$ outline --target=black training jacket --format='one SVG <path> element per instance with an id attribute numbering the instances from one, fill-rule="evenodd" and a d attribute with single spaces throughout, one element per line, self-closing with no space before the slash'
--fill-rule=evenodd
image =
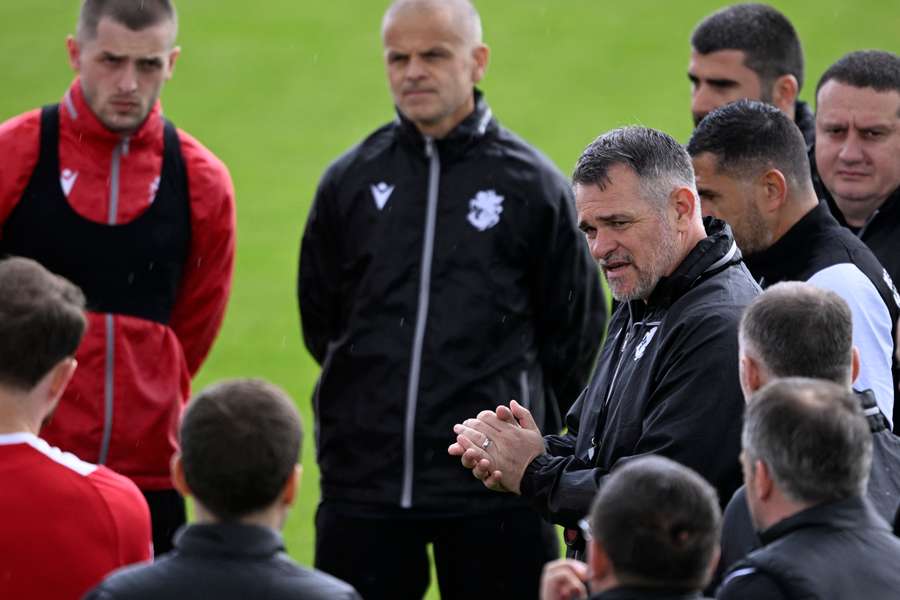
<path id="1" fill-rule="evenodd" d="M 454 424 L 515 398 L 531 408 L 539 425 L 558 432 L 564 414 L 586 382 L 603 334 L 605 311 L 597 268 L 577 227 L 570 184 L 544 156 L 498 124 L 478 91 L 475 111 L 442 140 L 426 139 L 403 117 L 380 128 L 330 166 L 320 183 L 302 240 L 298 292 L 305 343 L 322 368 L 314 398 L 322 498 L 370 505 L 448 513 L 486 511 L 510 505 L 516 499 L 489 492 L 447 452 Z"/>
<path id="2" fill-rule="evenodd" d="M 765 545 L 732 567 L 715 597 L 721 600 L 805 600 L 895 600 L 900 594 L 900 540 L 893 535 L 887 523 L 860 496 L 815 506 L 778 522 L 760 534 Z"/>
<path id="3" fill-rule="evenodd" d="M 646 302 L 639 300 L 621 304 L 612 317 L 609 333 L 590 384 L 567 415 L 568 432 L 561 436 L 545 436 L 547 452 L 535 458 L 526 470 L 520 487 L 523 494 L 547 519 L 571 529 L 588 513 L 591 501 L 613 467 L 635 457 L 650 454 L 662 455 L 695 469 L 715 486 L 724 505 L 742 481 L 738 459 L 744 402 L 738 378 L 738 323 L 744 307 L 761 292 L 744 265 L 729 228 L 723 221 L 706 218 L 707 237 L 692 250 L 672 275 L 661 279 Z"/>

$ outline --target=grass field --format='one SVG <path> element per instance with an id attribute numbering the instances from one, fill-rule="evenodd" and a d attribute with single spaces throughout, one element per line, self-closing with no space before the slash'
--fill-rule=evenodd
<path id="1" fill-rule="evenodd" d="M 312 564 L 314 508 L 318 497 L 318 475 L 312 446 L 310 396 L 318 370 L 302 345 L 294 291 L 299 241 L 317 179 L 331 160 L 393 114 L 381 63 L 379 25 L 385 1 L 335 0 L 330 2 L 265 0 L 257 4 L 228 0 L 180 0 L 182 57 L 163 97 L 167 116 L 203 141 L 229 165 L 237 191 L 239 228 L 236 276 L 228 314 L 218 342 L 195 383 L 195 389 L 226 376 L 259 376 L 280 384 L 296 398 L 307 425 L 303 492 L 285 531 L 289 552 L 303 564 Z M 622 124 L 638 123 L 666 130 L 682 141 L 690 134 L 689 88 L 686 76 L 689 32 L 698 20 L 722 4 L 708 1 L 480 0 L 486 42 L 492 47 L 492 60 L 483 88 L 499 120 L 547 153 L 566 172 L 582 149 L 598 133 Z M 76 0 L 0 1 L 0 120 L 61 97 L 71 77 L 65 55 L 64 36 L 75 29 Z M 863 47 L 900 51 L 900 4 L 895 0 L 820 0 L 816 2 L 774 2 L 797 26 L 807 57 L 807 80 L 801 96 L 808 101 L 820 72 L 845 52 Z"/>

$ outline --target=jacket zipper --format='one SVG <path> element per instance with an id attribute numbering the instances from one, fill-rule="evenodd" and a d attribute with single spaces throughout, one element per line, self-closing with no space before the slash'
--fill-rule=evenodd
<path id="1" fill-rule="evenodd" d="M 104 381 L 104 422 L 98 464 L 105 464 L 108 458 L 114 410 L 114 380 L 115 346 L 115 329 L 114 316 L 109 312 L 105 316 L 106 349 Z M 129 137 L 124 137 L 121 142 L 114 147 L 112 154 L 110 171 L 108 225 L 117 225 L 120 181 L 120 169 L 121 155 L 128 155 Z"/>
<path id="2" fill-rule="evenodd" d="M 520 401 L 523 407 L 530 410 L 531 406 L 530 392 L 528 382 L 528 374 L 527 370 L 522 370 L 520 373 Z"/>
<path id="3" fill-rule="evenodd" d="M 407 401 L 404 434 L 404 464 L 401 499 L 401 508 L 410 508 L 412 504 L 412 494 L 414 467 L 414 446 L 415 422 L 421 367 L 422 352 L 430 298 L 430 284 L 435 232 L 440 173 L 440 162 L 437 149 L 432 138 L 425 137 L 425 153 L 429 161 L 429 175 L 427 193 L 427 208 L 424 240 L 421 263 L 418 304 L 407 394 Z"/>

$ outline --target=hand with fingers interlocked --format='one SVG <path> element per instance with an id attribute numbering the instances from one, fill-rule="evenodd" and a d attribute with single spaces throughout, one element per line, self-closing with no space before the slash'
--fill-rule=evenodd
<path id="1" fill-rule="evenodd" d="M 454 426 L 453 430 L 457 435 L 456 442 L 447 449 L 450 455 L 460 457 L 463 466 L 472 470 L 474 476 L 483 482 L 485 486 L 496 491 L 520 493 L 520 483 L 525 470 L 535 457 L 545 452 L 543 437 L 530 412 L 513 399 L 509 407 L 501 405 L 494 411 L 484 410 L 477 416 Z"/>

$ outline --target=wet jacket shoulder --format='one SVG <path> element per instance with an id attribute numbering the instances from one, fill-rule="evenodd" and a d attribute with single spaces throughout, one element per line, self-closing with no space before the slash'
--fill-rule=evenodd
<path id="1" fill-rule="evenodd" d="M 812 507 L 779 522 L 760 534 L 764 546 L 735 565 L 727 575 L 716 597 L 728 600 L 765 597 L 826 600 L 830 599 L 861 598 L 876 600 L 895 598 L 900 587 L 900 572 L 896 568 L 900 555 L 900 540 L 895 537 L 885 521 L 876 514 L 866 501 L 858 497 Z M 778 590 L 778 595 L 759 596 L 755 590 L 763 583 Z"/>
<path id="2" fill-rule="evenodd" d="M 571 528 L 587 513 L 590 503 L 609 472 L 619 463 L 646 454 L 661 454 L 695 469 L 713 483 L 724 503 L 740 484 L 741 476 L 737 459 L 743 406 L 737 370 L 737 327 L 742 310 L 760 291 L 744 266 L 728 226 L 720 221 L 706 220 L 708 236 L 685 259 L 672 275 L 661 280 L 647 302 L 635 301 L 621 305 L 614 316 L 594 374 L 586 390 L 567 415 L 567 434 L 546 438 L 547 453 L 536 458 L 528 467 L 521 484 L 522 494 L 549 520 Z"/>
<path id="3" fill-rule="evenodd" d="M 445 454 L 453 424 L 514 397 L 529 403 L 539 422 L 553 432 L 561 426 L 561 418 L 585 384 L 602 336 L 604 313 L 599 276 L 576 225 L 574 203 L 568 182 L 545 157 L 498 124 L 481 95 L 476 93 L 476 110 L 444 139 L 428 141 L 403 117 L 378 129 L 331 165 L 319 184 L 301 244 L 298 293 L 305 343 L 322 368 L 316 395 L 324 494 L 330 495 L 332 477 L 339 477 L 341 490 L 380 487 L 367 497 L 394 497 L 393 473 L 387 464 L 375 466 L 372 448 L 380 448 L 389 463 L 409 452 L 410 445 L 397 435 L 414 403 L 417 460 L 416 479 L 427 478 L 436 494 L 423 502 L 446 502 L 446 477 L 460 478 L 453 491 L 466 498 L 481 494 Z M 355 448 L 341 441 L 343 434 L 354 436 Z M 428 214 L 431 194 L 436 198 L 434 215 Z M 346 464 L 361 465 L 357 474 L 346 470 Z M 419 385 L 409 385 L 416 366 Z"/>

